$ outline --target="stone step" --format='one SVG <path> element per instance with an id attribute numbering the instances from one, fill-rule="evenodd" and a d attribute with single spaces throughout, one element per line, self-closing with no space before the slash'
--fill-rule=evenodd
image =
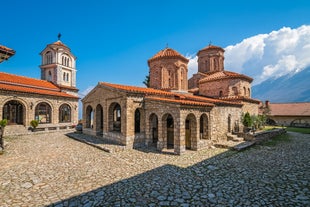
<path id="1" fill-rule="evenodd" d="M 227 139 L 228 141 L 231 140 L 235 142 L 239 142 L 244 141 L 244 138 L 240 137 L 239 137 L 236 135 L 229 133 L 225 134 L 227 135 Z"/>
<path id="2" fill-rule="evenodd" d="M 246 141 L 244 142 L 243 142 L 233 147 L 234 150 L 239 151 L 243 150 L 249 147 L 250 147 L 256 143 L 253 141 Z"/>

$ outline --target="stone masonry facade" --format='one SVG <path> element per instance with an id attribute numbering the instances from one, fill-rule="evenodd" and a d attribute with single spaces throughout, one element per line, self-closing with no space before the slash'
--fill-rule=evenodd
<path id="1" fill-rule="evenodd" d="M 150 71 L 150 88 L 145 88 L 100 82 L 93 90 L 82 99 L 83 107 L 83 133 L 105 137 L 112 142 L 124 145 L 130 148 L 142 145 L 147 146 L 156 146 L 158 150 L 173 149 L 176 154 L 183 154 L 187 149 L 198 150 L 227 140 L 227 133 L 242 131 L 241 117 L 243 113 L 258 114 L 258 105 L 259 101 L 251 98 L 251 86 L 252 78 L 244 75 L 224 70 L 224 50 L 216 46 L 209 46 L 198 52 L 204 57 L 198 57 L 198 73 L 194 74 L 194 78 L 187 81 L 187 59 L 176 51 L 170 48 L 165 48 L 148 60 Z"/>

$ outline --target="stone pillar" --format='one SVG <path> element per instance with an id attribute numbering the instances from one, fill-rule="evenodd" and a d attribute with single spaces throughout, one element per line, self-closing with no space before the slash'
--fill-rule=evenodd
<path id="1" fill-rule="evenodd" d="M 165 134 L 167 130 L 166 127 L 163 127 L 163 123 L 161 119 L 158 119 L 158 137 L 157 148 L 160 152 L 161 151 L 165 148 L 167 148 L 167 144 L 164 137 L 165 137 Z M 166 131 L 164 131 L 165 129 Z"/>
<path id="2" fill-rule="evenodd" d="M 180 155 L 184 153 L 185 151 L 185 129 L 184 122 L 180 121 L 180 118 L 178 118 L 175 120 L 174 135 L 174 153 Z M 181 127 L 176 127 L 176 126 L 180 126 Z"/>

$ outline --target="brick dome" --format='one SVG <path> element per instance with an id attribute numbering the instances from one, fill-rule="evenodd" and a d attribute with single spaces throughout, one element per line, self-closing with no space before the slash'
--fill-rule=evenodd
<path id="1" fill-rule="evenodd" d="M 178 52 L 177 51 L 170 48 L 166 48 L 162 50 L 157 53 L 151 58 L 148 61 L 148 63 L 152 62 L 152 61 L 164 58 L 180 58 L 187 62 L 190 61 Z"/>

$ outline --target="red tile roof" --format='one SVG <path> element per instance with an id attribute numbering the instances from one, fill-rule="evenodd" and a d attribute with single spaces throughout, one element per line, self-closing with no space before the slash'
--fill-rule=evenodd
<path id="1" fill-rule="evenodd" d="M 199 82 L 200 83 L 202 83 L 214 81 L 224 79 L 235 79 L 237 78 L 246 80 L 252 83 L 253 79 L 245 75 L 229 71 L 218 71 L 216 72 L 211 72 L 205 73 L 206 77 L 201 79 Z"/>
<path id="2" fill-rule="evenodd" d="M 5 90 L 19 92 L 28 93 L 32 93 L 44 95 L 48 95 L 65 97 L 74 98 L 78 98 L 78 97 L 65 93 L 66 92 L 61 92 L 60 88 L 59 88 L 52 83 L 44 80 L 40 80 L 32 78 L 21 76 L 0 72 L 0 90 Z"/>
<path id="3" fill-rule="evenodd" d="M 238 102 L 244 101 L 253 103 L 260 104 L 261 102 L 260 100 L 254 99 L 248 97 L 242 96 L 234 96 L 232 97 L 222 97 L 218 99 L 223 100 L 232 101 L 236 102 L 234 101 L 240 101 Z"/>
<path id="4" fill-rule="evenodd" d="M 138 93 L 140 94 L 150 96 L 148 95 L 153 95 L 152 97 L 156 96 L 159 98 L 156 100 L 164 99 L 167 101 L 166 99 L 170 100 L 171 103 L 173 99 L 174 100 L 180 100 L 185 101 L 184 104 L 186 101 L 197 102 L 203 102 L 200 104 L 210 104 L 223 105 L 227 105 L 242 106 L 242 104 L 231 101 L 222 100 L 218 99 L 199 96 L 194 95 L 189 93 L 178 93 L 165 91 L 151 88 L 146 88 L 133 86 L 129 86 L 116 84 L 107 83 L 103 82 L 99 82 L 99 85 L 106 87 L 111 88 L 117 89 L 126 92 Z M 189 104 L 190 102 L 186 103 Z M 194 104 L 197 105 L 197 103 Z"/>
<path id="5" fill-rule="evenodd" d="M 177 51 L 170 48 L 166 48 L 162 50 L 157 53 L 151 58 L 148 60 L 148 64 L 149 63 L 155 60 L 163 58 L 167 58 L 176 57 L 180 58 L 185 61 L 187 62 L 190 60 L 186 58 L 178 52 Z"/>
<path id="6" fill-rule="evenodd" d="M 270 115 L 273 116 L 310 116 L 310 102 L 305 102 L 301 103 L 269 103 Z"/>
<path id="7" fill-rule="evenodd" d="M 150 88 L 145 88 L 141 87 L 131 86 L 116 84 L 109 83 L 103 82 L 99 82 L 99 85 L 105 86 L 117 89 L 124 91 L 136 93 L 140 93 L 150 95 L 155 95 L 153 94 L 160 95 L 169 95 L 172 93 L 161 90 Z"/>
<path id="8" fill-rule="evenodd" d="M 205 106 L 209 106 L 213 107 L 214 105 L 214 104 L 203 102 L 191 101 L 187 100 L 183 100 L 164 98 L 160 97 L 148 96 L 150 97 L 146 97 L 146 99 L 151 100 L 167 102 L 175 103 L 185 105 L 190 105 Z"/>
<path id="9" fill-rule="evenodd" d="M 67 45 L 64 44 L 59 40 L 51 44 L 61 46 L 68 48 Z"/>
<path id="10" fill-rule="evenodd" d="M 208 46 L 202 49 L 203 50 L 207 50 L 218 49 L 224 51 L 222 52 L 226 51 L 221 47 L 209 44 Z"/>
<path id="11" fill-rule="evenodd" d="M 15 53 L 15 51 L 14 50 L 9 48 L 2 45 L 0 45 L 0 52 L 4 52 L 8 54 L 14 55 Z"/>

